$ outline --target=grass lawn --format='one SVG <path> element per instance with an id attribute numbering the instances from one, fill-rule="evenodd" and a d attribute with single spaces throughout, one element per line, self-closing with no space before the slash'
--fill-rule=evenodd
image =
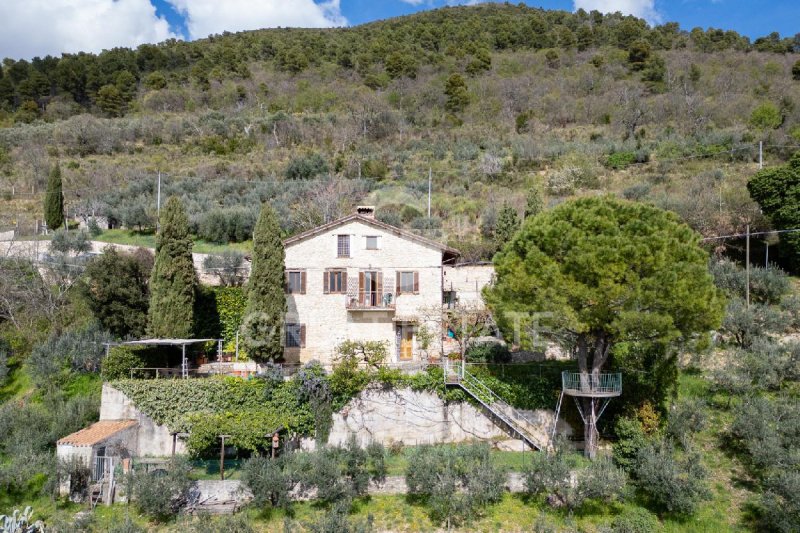
<path id="1" fill-rule="evenodd" d="M 152 230 L 139 232 L 139 231 L 124 229 L 112 229 L 103 231 L 98 237 L 93 237 L 93 240 L 117 244 L 155 248 L 155 234 Z M 244 252 L 248 252 L 252 250 L 252 241 L 247 241 L 240 243 L 231 243 L 223 245 L 213 243 L 200 239 L 194 239 L 193 252 L 210 254 L 213 253 L 220 253 L 227 250 L 236 250 Z"/>

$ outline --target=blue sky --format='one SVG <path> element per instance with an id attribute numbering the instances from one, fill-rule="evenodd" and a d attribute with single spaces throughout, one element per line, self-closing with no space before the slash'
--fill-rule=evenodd
<path id="1" fill-rule="evenodd" d="M 448 5 L 471 3 L 476 0 L 0 0 L 0 57 L 24 58 L 69 52 L 87 51 L 96 52 L 116 46 L 132 46 L 171 38 L 198 39 L 210 34 L 280 26 L 323 27 L 353 25 Z M 608 12 L 617 10 L 642 17 L 652 23 L 678 21 L 686 30 L 696 26 L 732 29 L 754 38 L 776 30 L 785 36 L 800 32 L 800 0 L 535 0 L 526 2 L 532 6 L 573 11 L 580 7 Z"/>

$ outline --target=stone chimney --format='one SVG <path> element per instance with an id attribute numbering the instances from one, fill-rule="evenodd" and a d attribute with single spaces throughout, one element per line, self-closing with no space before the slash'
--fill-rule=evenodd
<path id="1" fill-rule="evenodd" d="M 356 210 L 356 214 L 368 218 L 375 219 L 375 206 L 357 206 Z"/>

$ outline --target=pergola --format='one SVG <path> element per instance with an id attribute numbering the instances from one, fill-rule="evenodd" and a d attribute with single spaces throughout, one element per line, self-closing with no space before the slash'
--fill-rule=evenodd
<path id="1" fill-rule="evenodd" d="M 186 345 L 216 341 L 221 347 L 222 339 L 212 339 L 208 338 L 202 339 L 181 339 L 159 338 L 146 339 L 127 341 L 114 344 L 125 345 L 137 345 L 160 346 L 180 346 L 182 351 L 181 375 L 184 379 L 188 378 L 188 365 L 186 357 Z M 107 346 L 111 346 L 110 342 Z"/>

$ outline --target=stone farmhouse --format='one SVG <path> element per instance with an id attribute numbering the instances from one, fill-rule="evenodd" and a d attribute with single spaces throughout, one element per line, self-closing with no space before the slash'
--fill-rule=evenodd
<path id="1" fill-rule="evenodd" d="M 303 363 L 316 359 L 324 364 L 331 363 L 336 346 L 346 340 L 387 342 L 390 363 L 398 363 L 423 360 L 448 351 L 447 335 L 442 322 L 443 308 L 457 304 L 482 305 L 481 289 L 493 279 L 492 265 L 458 265 L 459 251 L 442 244 L 376 220 L 374 207 L 362 206 L 355 213 L 284 240 L 288 310 L 285 329 L 285 361 Z M 423 327 L 430 335 L 428 345 L 420 340 Z"/>

